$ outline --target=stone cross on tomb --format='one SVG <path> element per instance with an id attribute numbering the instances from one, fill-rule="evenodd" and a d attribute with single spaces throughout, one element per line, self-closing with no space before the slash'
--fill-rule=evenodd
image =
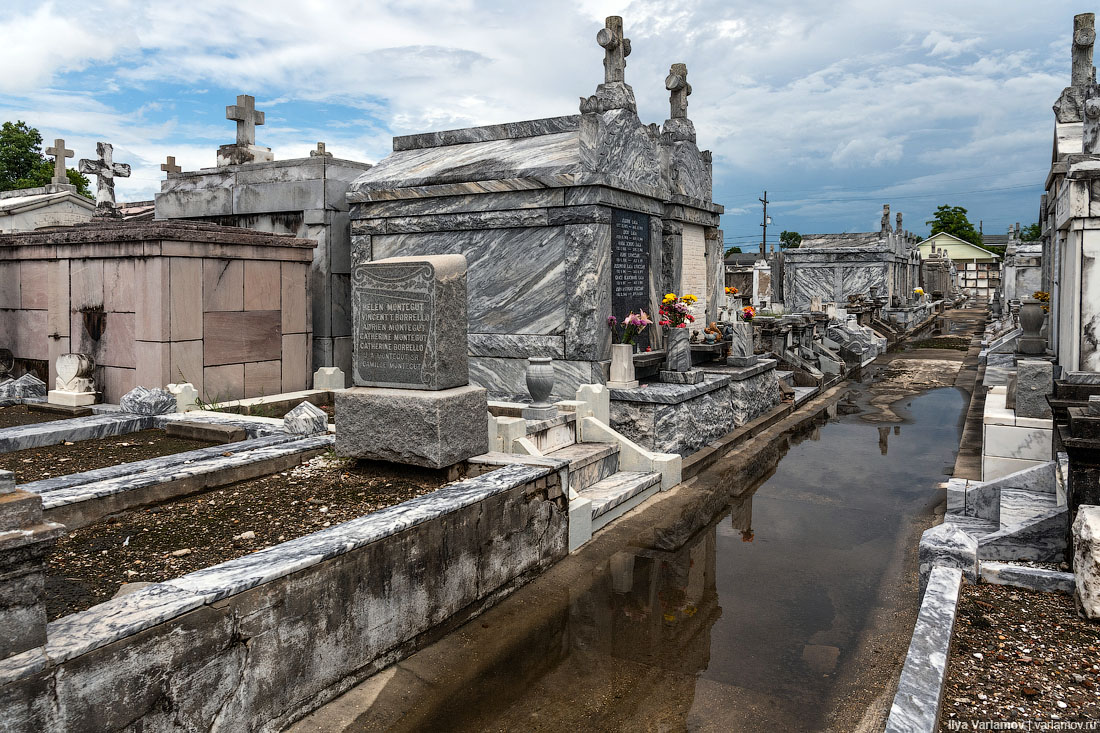
<path id="1" fill-rule="evenodd" d="M 1072 68 L 1071 85 L 1077 87 L 1084 87 L 1089 84 L 1093 73 L 1093 46 L 1095 41 L 1094 14 L 1089 13 L 1075 15 L 1072 55 Z"/>
<path id="2" fill-rule="evenodd" d="M 671 64 L 669 75 L 666 78 L 665 83 L 666 89 L 670 91 L 670 103 L 671 109 L 670 116 L 674 119 L 687 117 L 688 97 L 692 92 L 692 88 L 687 79 L 687 66 L 683 63 Z"/>
<path id="3" fill-rule="evenodd" d="M 880 233 L 884 233 L 892 231 L 890 221 L 890 204 L 884 204 L 880 226 Z"/>
<path id="4" fill-rule="evenodd" d="M 605 51 L 604 65 L 605 69 L 605 83 L 620 82 L 625 82 L 625 74 L 626 58 L 631 52 L 630 40 L 623 37 L 623 19 L 619 16 L 610 16 L 605 19 L 605 28 L 600 30 L 597 35 L 597 42 Z"/>
<path id="5" fill-rule="evenodd" d="M 309 153 L 310 157 L 333 157 L 333 153 L 326 152 L 325 143 L 323 142 L 317 142 L 317 148 Z"/>
<path id="6" fill-rule="evenodd" d="M 55 139 L 54 146 L 47 148 L 45 152 L 48 155 L 54 156 L 54 174 L 52 179 L 52 183 L 57 184 L 65 184 L 69 183 L 66 172 L 65 159 L 74 157 L 74 151 L 65 148 L 65 141 L 62 139 Z"/>
<path id="7" fill-rule="evenodd" d="M 113 163 L 113 145 L 102 142 L 97 142 L 97 160 L 80 159 L 79 164 L 79 171 L 83 174 L 94 174 L 97 178 L 97 190 L 96 194 L 97 216 L 116 216 L 115 205 L 114 177 L 128 177 L 132 174 L 130 164 Z"/>
<path id="8" fill-rule="evenodd" d="M 181 167 L 177 165 L 174 156 L 167 156 L 165 163 L 160 164 L 160 170 L 161 170 L 167 173 L 178 173 L 182 171 Z"/>
<path id="9" fill-rule="evenodd" d="M 255 109 L 255 98 L 250 95 L 238 95 L 236 105 L 230 105 L 226 107 L 226 119 L 237 121 L 237 133 L 236 142 L 238 146 L 251 146 L 255 144 L 255 126 L 264 124 L 265 113 Z"/>

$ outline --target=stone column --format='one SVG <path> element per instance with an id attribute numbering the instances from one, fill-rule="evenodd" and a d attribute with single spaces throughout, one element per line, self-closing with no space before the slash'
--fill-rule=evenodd
<path id="1" fill-rule="evenodd" d="M 62 525 L 44 520 L 42 514 L 42 500 L 39 495 L 15 489 L 13 473 L 0 470 L 0 660 L 44 645 L 46 641 L 46 614 L 44 602 L 46 556 L 56 540 L 65 531 Z"/>

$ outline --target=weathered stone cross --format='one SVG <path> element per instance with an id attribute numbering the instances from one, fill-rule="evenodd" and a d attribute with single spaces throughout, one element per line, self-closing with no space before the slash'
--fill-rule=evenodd
<path id="1" fill-rule="evenodd" d="M 324 142 L 317 142 L 317 149 L 309 152 L 310 157 L 333 157 L 332 154 L 326 151 L 326 147 Z"/>
<path id="2" fill-rule="evenodd" d="M 625 58 L 630 54 L 631 48 L 630 40 L 623 37 L 623 22 L 621 16 L 610 16 L 605 19 L 605 28 L 600 30 L 597 35 L 597 43 L 605 49 L 604 65 L 605 69 L 605 83 L 625 82 Z"/>
<path id="3" fill-rule="evenodd" d="M 692 88 L 687 79 L 687 64 L 677 63 L 671 65 L 669 74 L 666 78 L 665 85 L 667 90 L 671 92 L 670 96 L 671 118 L 687 118 L 688 97 L 692 92 Z"/>
<path id="4" fill-rule="evenodd" d="M 97 178 L 97 190 L 96 194 L 97 216 L 115 216 L 115 202 L 114 177 L 128 177 L 132 174 L 130 164 L 113 163 L 113 145 L 102 142 L 97 142 L 97 150 L 98 160 L 81 159 L 78 164 L 81 174 L 94 174 Z"/>
<path id="5" fill-rule="evenodd" d="M 1095 40 L 1094 21 L 1094 13 L 1083 13 L 1075 16 L 1072 55 L 1071 85 L 1075 87 L 1086 87 L 1090 82 L 1093 71 L 1093 48 Z"/>
<path id="6" fill-rule="evenodd" d="M 165 163 L 160 164 L 160 170 L 161 170 L 167 173 L 178 173 L 182 171 L 181 167 L 177 165 L 174 156 L 167 156 Z"/>
<path id="7" fill-rule="evenodd" d="M 255 144 L 255 126 L 264 124 L 265 112 L 255 110 L 255 98 L 250 95 L 238 95 L 236 105 L 230 105 L 226 107 L 226 119 L 237 121 L 237 133 L 236 142 L 238 146 L 251 146 Z"/>
<path id="8" fill-rule="evenodd" d="M 46 154 L 54 156 L 54 175 L 52 179 L 52 183 L 57 184 L 66 184 L 69 182 L 67 177 L 66 170 L 65 159 L 74 157 L 74 151 L 65 148 L 65 141 L 62 139 L 55 139 L 54 146 L 46 149 Z"/>

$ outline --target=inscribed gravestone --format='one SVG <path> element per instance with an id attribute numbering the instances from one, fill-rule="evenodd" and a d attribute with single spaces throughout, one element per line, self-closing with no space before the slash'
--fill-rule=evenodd
<path id="1" fill-rule="evenodd" d="M 353 380 L 359 386 L 441 390 L 468 384 L 465 257 L 458 255 L 438 255 L 423 257 L 402 257 L 363 263 L 356 267 L 352 279 L 355 322 Z"/>
<path id="2" fill-rule="evenodd" d="M 643 214 L 613 208 L 611 217 L 612 231 L 611 244 L 612 280 L 612 314 L 621 321 L 632 311 L 637 313 L 645 309 L 652 318 L 650 303 L 649 279 L 650 271 L 650 240 L 649 217 Z M 636 337 L 635 342 L 643 349 L 650 344 L 648 330 Z"/>

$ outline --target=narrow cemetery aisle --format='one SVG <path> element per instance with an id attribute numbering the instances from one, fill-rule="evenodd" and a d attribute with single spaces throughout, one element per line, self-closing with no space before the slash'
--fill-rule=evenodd
<path id="1" fill-rule="evenodd" d="M 934 511 L 944 496 L 939 486 L 953 465 L 969 395 L 954 385 L 970 338 L 982 319 L 950 329 L 958 345 L 925 343 L 881 357 L 862 382 L 842 389 L 838 417 L 805 424 L 799 432 L 744 446 L 697 478 L 622 519 L 581 550 L 484 614 L 402 662 L 385 669 L 299 723 L 293 731 L 756 731 L 881 730 L 916 616 L 916 551 L 920 533 L 936 521 Z"/>

